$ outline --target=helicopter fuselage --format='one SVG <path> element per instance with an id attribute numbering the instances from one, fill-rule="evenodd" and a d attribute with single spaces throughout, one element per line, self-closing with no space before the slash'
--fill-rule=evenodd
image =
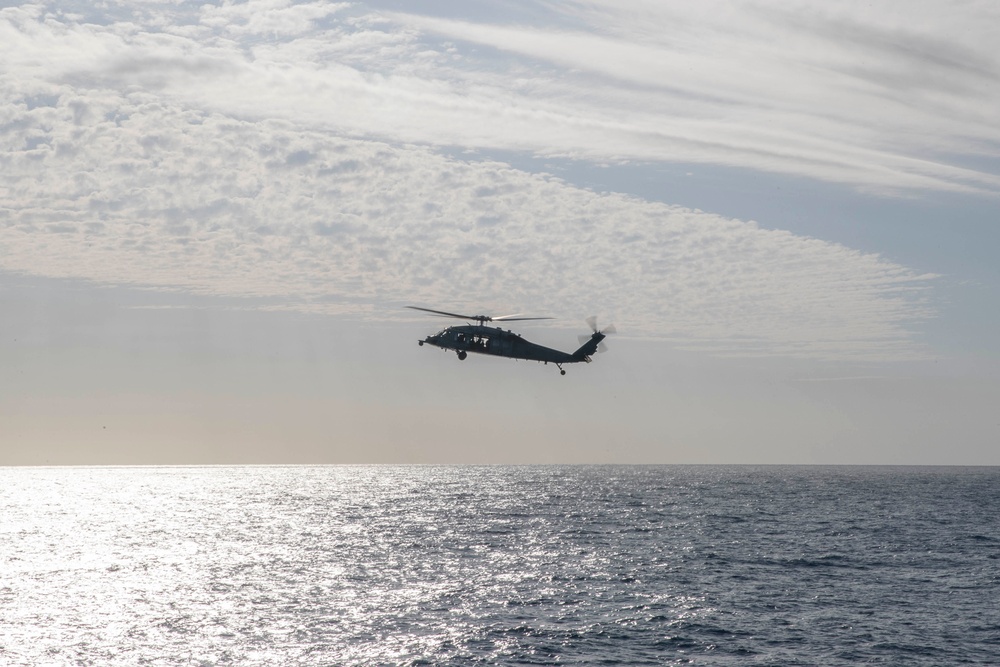
<path id="1" fill-rule="evenodd" d="M 418 341 L 420 345 L 429 344 L 442 348 L 456 351 L 460 359 L 465 359 L 467 352 L 557 364 L 587 362 L 591 361 L 590 356 L 604 335 L 596 331 L 583 347 L 572 354 L 533 343 L 514 332 L 484 325 L 465 325 L 449 327 L 422 340 Z"/>

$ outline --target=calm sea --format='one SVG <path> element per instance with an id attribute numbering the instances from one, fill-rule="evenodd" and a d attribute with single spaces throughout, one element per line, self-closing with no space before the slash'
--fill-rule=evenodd
<path id="1" fill-rule="evenodd" d="M 912 665 L 1000 664 L 1000 468 L 769 467 L 350 467 L 0 468 L 0 664 L 9 665 L 762 665 Z"/>

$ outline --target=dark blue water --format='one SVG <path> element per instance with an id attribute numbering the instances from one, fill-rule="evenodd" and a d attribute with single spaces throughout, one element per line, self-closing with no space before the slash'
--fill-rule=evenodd
<path id="1" fill-rule="evenodd" d="M 0 468 L 0 664 L 187 665 L 463 665 L 476 664 L 665 665 L 913 665 L 1000 664 L 1000 468 L 765 467 L 373 467 L 61 468 Z"/>

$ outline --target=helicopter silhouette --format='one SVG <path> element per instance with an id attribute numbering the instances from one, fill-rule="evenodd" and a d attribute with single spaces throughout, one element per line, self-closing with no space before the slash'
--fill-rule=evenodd
<path id="1" fill-rule="evenodd" d="M 586 319 L 593 332 L 590 336 L 580 336 L 582 346 L 574 352 L 569 353 L 529 342 L 519 334 L 496 327 L 486 326 L 486 322 L 503 322 L 554 319 L 549 317 L 523 317 L 512 315 L 494 317 L 485 315 L 470 316 L 415 306 L 405 307 L 438 315 L 466 320 L 471 324 L 459 326 L 452 326 L 418 341 L 418 345 L 430 344 L 446 350 L 454 350 L 460 360 L 465 360 L 469 352 L 517 359 L 537 361 L 544 364 L 553 363 L 558 367 L 561 375 L 566 375 L 563 364 L 584 362 L 589 363 L 594 352 L 605 350 L 602 340 L 608 335 L 615 332 L 614 324 L 598 330 L 595 316 Z"/>

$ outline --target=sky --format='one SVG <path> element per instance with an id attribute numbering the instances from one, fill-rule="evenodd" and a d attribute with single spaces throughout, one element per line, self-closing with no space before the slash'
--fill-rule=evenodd
<path id="1" fill-rule="evenodd" d="M 993 2 L 674 2 L 670 0 L 338 3 L 279 0 L 197 2 L 0 2 L 0 465 L 454 463 L 871 464 L 1000 465 L 1000 51 L 1000 6 Z M 405 309 L 407 305 L 464 313 L 553 317 L 515 327 L 531 341 L 572 352 L 591 315 L 617 328 L 607 352 L 560 375 L 553 366 L 474 355 L 466 359 L 416 342 L 451 322 Z"/>

